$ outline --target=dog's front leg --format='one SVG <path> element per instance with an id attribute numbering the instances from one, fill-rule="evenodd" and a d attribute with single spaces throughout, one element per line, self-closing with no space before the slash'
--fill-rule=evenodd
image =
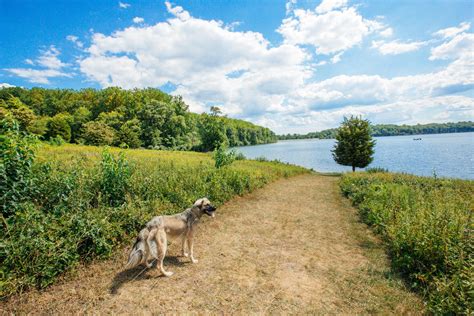
<path id="1" fill-rule="evenodd" d="M 190 255 L 186 252 L 186 246 L 188 235 L 188 233 L 187 230 L 183 236 L 182 241 L 182 256 L 187 257 Z"/>
<path id="2" fill-rule="evenodd" d="M 190 258 L 193 264 L 194 263 L 198 263 L 198 260 L 194 258 L 193 247 L 193 242 L 194 232 L 192 228 L 189 232 L 187 240 L 188 241 L 188 245 L 190 254 Z"/>

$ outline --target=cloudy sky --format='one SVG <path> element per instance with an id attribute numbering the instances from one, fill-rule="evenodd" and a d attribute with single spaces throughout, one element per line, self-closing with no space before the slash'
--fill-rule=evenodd
<path id="1" fill-rule="evenodd" d="M 2 30 L 0 50 L 0 86 L 74 88 L 119 86 L 125 88 L 158 87 L 169 93 L 182 95 L 194 112 L 207 111 L 211 105 L 219 105 L 228 116 L 245 119 L 269 127 L 278 133 L 309 132 L 337 126 L 345 115 L 362 115 L 375 123 L 389 123 L 404 124 L 474 120 L 474 1 L 358 0 L 288 0 L 253 0 L 131 1 L 16 1 L 0 0 L 0 26 Z"/>

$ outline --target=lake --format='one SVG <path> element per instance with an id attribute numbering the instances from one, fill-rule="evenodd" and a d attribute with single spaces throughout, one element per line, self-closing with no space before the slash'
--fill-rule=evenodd
<path id="1" fill-rule="evenodd" d="M 382 167 L 394 172 L 402 172 L 432 177 L 435 172 L 438 177 L 451 177 L 467 179 L 474 179 L 474 133 L 452 133 L 448 134 L 414 135 L 406 136 L 375 137 L 376 142 L 374 160 L 368 167 Z M 275 159 L 309 168 L 322 172 L 338 172 L 351 171 L 351 168 L 339 165 L 332 158 L 331 150 L 336 140 L 328 139 L 309 139 L 305 140 L 287 140 L 272 144 L 238 147 L 234 149 L 244 154 L 248 158 L 264 157 L 271 160 Z M 421 140 L 414 140 L 414 138 L 421 138 Z"/>

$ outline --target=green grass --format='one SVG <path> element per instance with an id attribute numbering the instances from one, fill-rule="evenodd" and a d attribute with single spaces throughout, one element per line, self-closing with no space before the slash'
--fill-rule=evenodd
<path id="1" fill-rule="evenodd" d="M 474 240 L 473 235 L 474 181 L 429 178 L 383 172 L 355 173 L 345 174 L 339 183 L 343 193 L 350 198 L 358 208 L 362 219 L 383 236 L 387 244 L 394 268 L 405 275 L 410 286 L 423 293 L 430 311 L 437 314 L 473 314 L 474 282 Z"/>
<path id="2" fill-rule="evenodd" d="M 52 283 L 63 272 L 71 269 L 79 263 L 110 256 L 116 248 L 130 241 L 141 227 L 154 215 L 176 213 L 191 205 L 196 199 L 205 196 L 218 206 L 236 195 L 243 195 L 279 178 L 310 172 L 305 168 L 274 162 L 261 162 L 246 160 L 235 161 L 231 165 L 216 169 L 210 154 L 170 151 L 104 149 L 99 147 L 70 145 L 52 146 L 42 144 L 38 149 L 31 171 L 25 178 L 31 179 L 25 194 L 18 197 L 14 212 L 5 213 L 2 217 L 4 229 L 0 232 L 0 296 L 5 297 L 32 287 L 42 288 Z"/>

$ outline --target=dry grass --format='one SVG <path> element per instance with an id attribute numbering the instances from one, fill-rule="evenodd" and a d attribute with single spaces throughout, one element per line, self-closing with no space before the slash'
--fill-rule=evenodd
<path id="1" fill-rule="evenodd" d="M 303 175 L 275 182 L 251 194 L 233 199 L 220 208 L 214 220 L 206 219 L 202 222 L 196 240 L 195 251 L 200 263 L 192 264 L 186 259 L 177 256 L 179 249 L 178 243 L 172 244 L 166 262 L 168 269 L 176 273 L 170 278 L 158 277 L 158 270 L 148 270 L 133 278 L 141 271 L 140 267 L 131 271 L 120 271 L 127 257 L 127 249 L 121 250 L 113 260 L 95 263 L 77 271 L 76 275 L 42 292 L 32 292 L 9 300 L 3 307 L 3 313 L 66 314 L 105 314 L 207 313 L 298 314 L 422 314 L 423 306 L 419 298 L 406 290 L 397 277 L 392 274 L 381 244 L 365 225 L 358 222 L 356 211 L 341 197 L 337 184 L 338 178 L 318 175 Z"/>

